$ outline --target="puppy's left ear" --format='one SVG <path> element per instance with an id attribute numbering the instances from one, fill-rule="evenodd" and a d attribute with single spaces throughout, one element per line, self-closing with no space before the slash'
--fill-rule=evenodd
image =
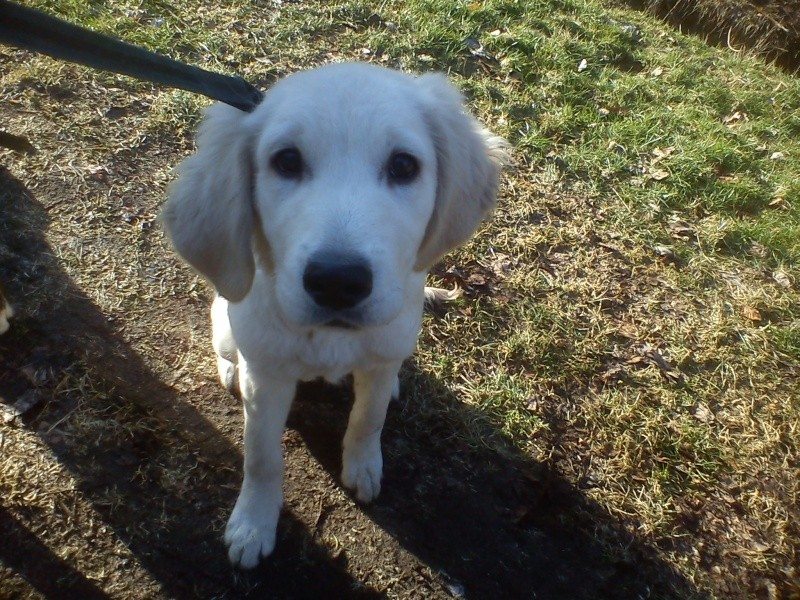
<path id="1" fill-rule="evenodd" d="M 464 112 L 463 99 L 443 74 L 428 74 L 417 79 L 426 120 L 433 135 L 437 158 L 437 193 L 435 207 L 418 254 L 415 268 L 419 271 L 427 270 L 448 251 L 464 243 L 475 231 L 483 220 L 495 207 L 502 165 L 510 163 L 509 143 L 482 127 L 476 119 Z"/>

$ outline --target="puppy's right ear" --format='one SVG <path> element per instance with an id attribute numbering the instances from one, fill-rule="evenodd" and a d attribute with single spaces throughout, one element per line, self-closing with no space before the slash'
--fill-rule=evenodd
<path id="1" fill-rule="evenodd" d="M 249 114 L 223 104 L 217 104 L 208 108 L 199 130 L 196 153 L 184 161 L 178 168 L 179 177 L 169 188 L 167 203 L 163 210 L 162 217 L 167 234 L 178 254 L 194 268 L 210 280 L 220 295 L 234 302 L 241 300 L 248 292 L 252 283 L 255 266 L 252 245 L 254 215 L 253 206 L 251 141 L 243 123 Z"/>

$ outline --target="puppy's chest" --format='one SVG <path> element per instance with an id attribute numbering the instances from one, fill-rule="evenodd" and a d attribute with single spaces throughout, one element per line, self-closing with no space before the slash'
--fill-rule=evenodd
<path id="1" fill-rule="evenodd" d="M 321 330 L 312 330 L 303 335 L 297 344 L 296 353 L 299 362 L 312 371 L 328 371 L 333 379 L 338 379 L 342 377 L 337 372 L 343 369 L 366 365 L 372 361 L 369 340 L 364 337 L 351 336 L 344 332 Z M 321 376 L 327 376 L 327 373 L 320 373 Z"/>
<path id="2" fill-rule="evenodd" d="M 233 336 L 239 351 L 247 362 L 260 370 L 283 378 L 287 377 L 302 381 L 316 379 L 321 377 L 333 382 L 339 381 L 354 370 L 371 368 L 395 358 L 389 345 L 380 341 L 385 336 L 369 331 L 354 331 L 329 328 L 314 328 L 306 330 L 290 329 L 283 325 L 275 315 L 258 315 L 245 310 L 241 312 L 234 310 L 230 315 Z"/>
<path id="3" fill-rule="evenodd" d="M 285 373 L 293 373 L 294 377 L 300 380 L 311 380 L 321 377 L 332 382 L 338 382 L 355 369 L 369 369 L 388 360 L 379 350 L 371 335 L 355 335 L 346 331 L 311 330 L 295 336 L 286 336 L 281 339 L 272 358 L 278 368 Z"/>

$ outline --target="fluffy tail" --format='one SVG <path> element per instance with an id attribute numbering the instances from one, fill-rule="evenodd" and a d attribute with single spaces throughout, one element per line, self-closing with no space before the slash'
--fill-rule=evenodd
<path id="1" fill-rule="evenodd" d="M 438 308 L 443 304 L 454 300 L 461 296 L 463 292 L 460 288 L 455 287 L 451 290 L 441 288 L 427 287 L 424 288 L 425 304 L 425 308 L 428 310 L 434 310 Z"/>

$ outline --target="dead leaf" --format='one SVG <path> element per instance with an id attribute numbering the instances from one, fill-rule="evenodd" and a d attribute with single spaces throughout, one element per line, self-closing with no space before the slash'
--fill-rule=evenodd
<path id="1" fill-rule="evenodd" d="M 755 308 L 746 305 L 742 309 L 742 315 L 747 319 L 754 322 L 760 322 L 762 319 L 761 313 Z"/>
<path id="2" fill-rule="evenodd" d="M 676 220 L 669 223 L 668 227 L 675 238 L 696 239 L 696 235 L 692 226 L 687 222 L 679 220 Z"/>
<path id="3" fill-rule="evenodd" d="M 671 175 L 668 171 L 661 169 L 655 169 L 648 174 L 649 178 L 656 181 L 661 181 L 669 177 Z"/>
<path id="4" fill-rule="evenodd" d="M 518 259 L 513 259 L 510 256 L 500 252 L 493 252 L 491 261 L 480 261 L 479 264 L 488 269 L 498 278 L 502 278 L 516 267 L 518 263 Z"/>
<path id="5" fill-rule="evenodd" d="M 694 409 L 693 414 L 694 418 L 701 422 L 705 423 L 709 423 L 714 420 L 714 416 L 710 409 L 706 405 L 702 403 L 698 403 Z"/>
<path id="6" fill-rule="evenodd" d="M 771 154 L 770 157 L 771 160 L 779 161 L 785 159 L 785 154 L 782 152 L 776 151 Z"/>
<path id="7" fill-rule="evenodd" d="M 644 343 L 635 349 L 638 355 L 633 357 L 627 361 L 627 364 L 638 364 L 644 362 L 651 364 L 657 367 L 664 378 L 668 381 L 674 383 L 682 383 L 685 379 L 684 374 L 669 362 L 659 349 L 653 346 L 648 343 Z"/>
<path id="8" fill-rule="evenodd" d="M 588 67 L 588 62 L 586 59 L 582 59 L 579 64 L 577 68 L 577 72 L 581 72 L 585 71 Z"/>
<path id="9" fill-rule="evenodd" d="M 657 67 L 651 71 L 651 75 L 654 77 L 659 77 L 663 74 L 664 70 L 662 67 Z"/>
<path id="10" fill-rule="evenodd" d="M 654 164 L 662 160 L 671 156 L 675 149 L 675 148 L 671 146 L 664 148 L 656 147 L 652 152 L 654 159 L 651 164 Z"/>
<path id="11" fill-rule="evenodd" d="M 771 208 L 776 208 L 785 210 L 789 208 L 789 203 L 782 197 L 777 197 L 767 205 Z"/>
<path id="12" fill-rule="evenodd" d="M 792 282 L 788 274 L 785 271 L 780 270 L 773 272 L 772 277 L 775 282 L 780 286 L 784 288 L 791 288 Z"/>
<path id="13" fill-rule="evenodd" d="M 732 114 L 728 116 L 723 118 L 723 123 L 730 127 L 734 126 L 740 122 L 746 122 L 750 120 L 747 114 L 739 111 L 737 111 Z"/>
<path id="14" fill-rule="evenodd" d="M 747 251 L 749 255 L 761 258 L 766 258 L 770 255 L 769 249 L 765 246 L 757 242 L 753 242 Z"/>
<path id="15" fill-rule="evenodd" d="M 619 364 L 608 366 L 600 375 L 600 379 L 605 383 L 622 380 L 627 376 L 627 372 L 625 365 Z"/>
<path id="16" fill-rule="evenodd" d="M 472 273 L 468 278 L 466 282 L 472 286 L 482 286 L 486 285 L 486 279 L 483 275 L 476 273 Z"/>

